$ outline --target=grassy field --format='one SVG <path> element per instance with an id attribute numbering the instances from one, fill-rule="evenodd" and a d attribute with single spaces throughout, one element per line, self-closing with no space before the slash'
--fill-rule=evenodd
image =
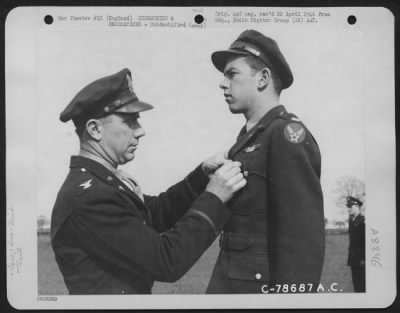
<path id="1" fill-rule="evenodd" d="M 344 292 L 353 292 L 350 270 L 347 264 L 348 234 L 328 234 L 326 237 L 326 247 L 325 260 L 321 284 L 327 289 L 333 283 L 337 283 L 337 287 Z M 218 252 L 218 239 L 203 255 L 197 263 L 178 281 L 174 283 L 156 283 L 153 289 L 153 293 L 158 294 L 172 293 L 179 294 L 201 294 L 205 292 Z M 67 294 L 67 290 L 65 286 L 57 265 L 54 259 L 54 255 L 49 242 L 49 236 L 41 234 L 38 238 L 38 286 L 39 294 L 46 295 L 58 295 Z"/>

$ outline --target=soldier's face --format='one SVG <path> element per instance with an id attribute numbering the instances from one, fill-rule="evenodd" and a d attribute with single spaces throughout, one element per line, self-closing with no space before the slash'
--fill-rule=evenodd
<path id="1" fill-rule="evenodd" d="M 349 209 L 349 214 L 355 216 L 359 214 L 360 214 L 360 208 L 356 205 L 352 205 Z"/>
<path id="2" fill-rule="evenodd" d="M 245 60 L 245 57 L 234 57 L 229 60 L 226 65 L 224 71 L 224 78 L 219 87 L 223 90 L 226 102 L 229 104 L 230 111 L 233 113 L 244 113 L 253 107 L 258 90 L 258 82 L 259 78 L 258 76 Z"/>
<path id="3" fill-rule="evenodd" d="M 139 143 L 139 138 L 145 135 L 145 131 L 138 122 L 139 114 L 111 114 L 103 119 L 104 132 L 101 140 L 102 146 L 106 155 L 114 162 L 119 165 L 124 164 L 134 159 L 136 150 Z"/>

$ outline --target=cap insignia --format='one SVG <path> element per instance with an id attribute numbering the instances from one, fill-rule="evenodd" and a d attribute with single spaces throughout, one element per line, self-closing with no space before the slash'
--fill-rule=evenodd
<path id="1" fill-rule="evenodd" d="M 247 51 L 258 57 L 259 57 L 261 53 L 257 50 L 247 46 L 242 47 Z"/>

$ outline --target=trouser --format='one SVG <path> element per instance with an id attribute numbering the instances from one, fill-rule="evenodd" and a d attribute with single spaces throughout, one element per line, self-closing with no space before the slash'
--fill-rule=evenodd
<path id="1" fill-rule="evenodd" d="M 365 292 L 366 287 L 365 286 L 366 282 L 365 277 L 365 266 L 356 265 L 352 265 L 354 266 L 351 266 L 352 278 L 354 289 L 355 292 Z"/>

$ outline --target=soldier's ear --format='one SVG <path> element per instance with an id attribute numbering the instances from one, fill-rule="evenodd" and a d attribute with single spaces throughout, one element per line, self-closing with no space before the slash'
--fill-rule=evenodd
<path id="1" fill-rule="evenodd" d="M 88 134 L 90 137 L 91 138 L 97 141 L 100 141 L 103 135 L 103 126 L 100 120 L 95 119 L 91 119 L 86 122 L 86 130 Z"/>
<path id="2" fill-rule="evenodd" d="M 259 71 L 258 88 L 259 90 L 263 90 L 264 89 L 270 84 L 271 78 L 271 71 L 269 68 L 265 67 L 263 69 Z"/>

